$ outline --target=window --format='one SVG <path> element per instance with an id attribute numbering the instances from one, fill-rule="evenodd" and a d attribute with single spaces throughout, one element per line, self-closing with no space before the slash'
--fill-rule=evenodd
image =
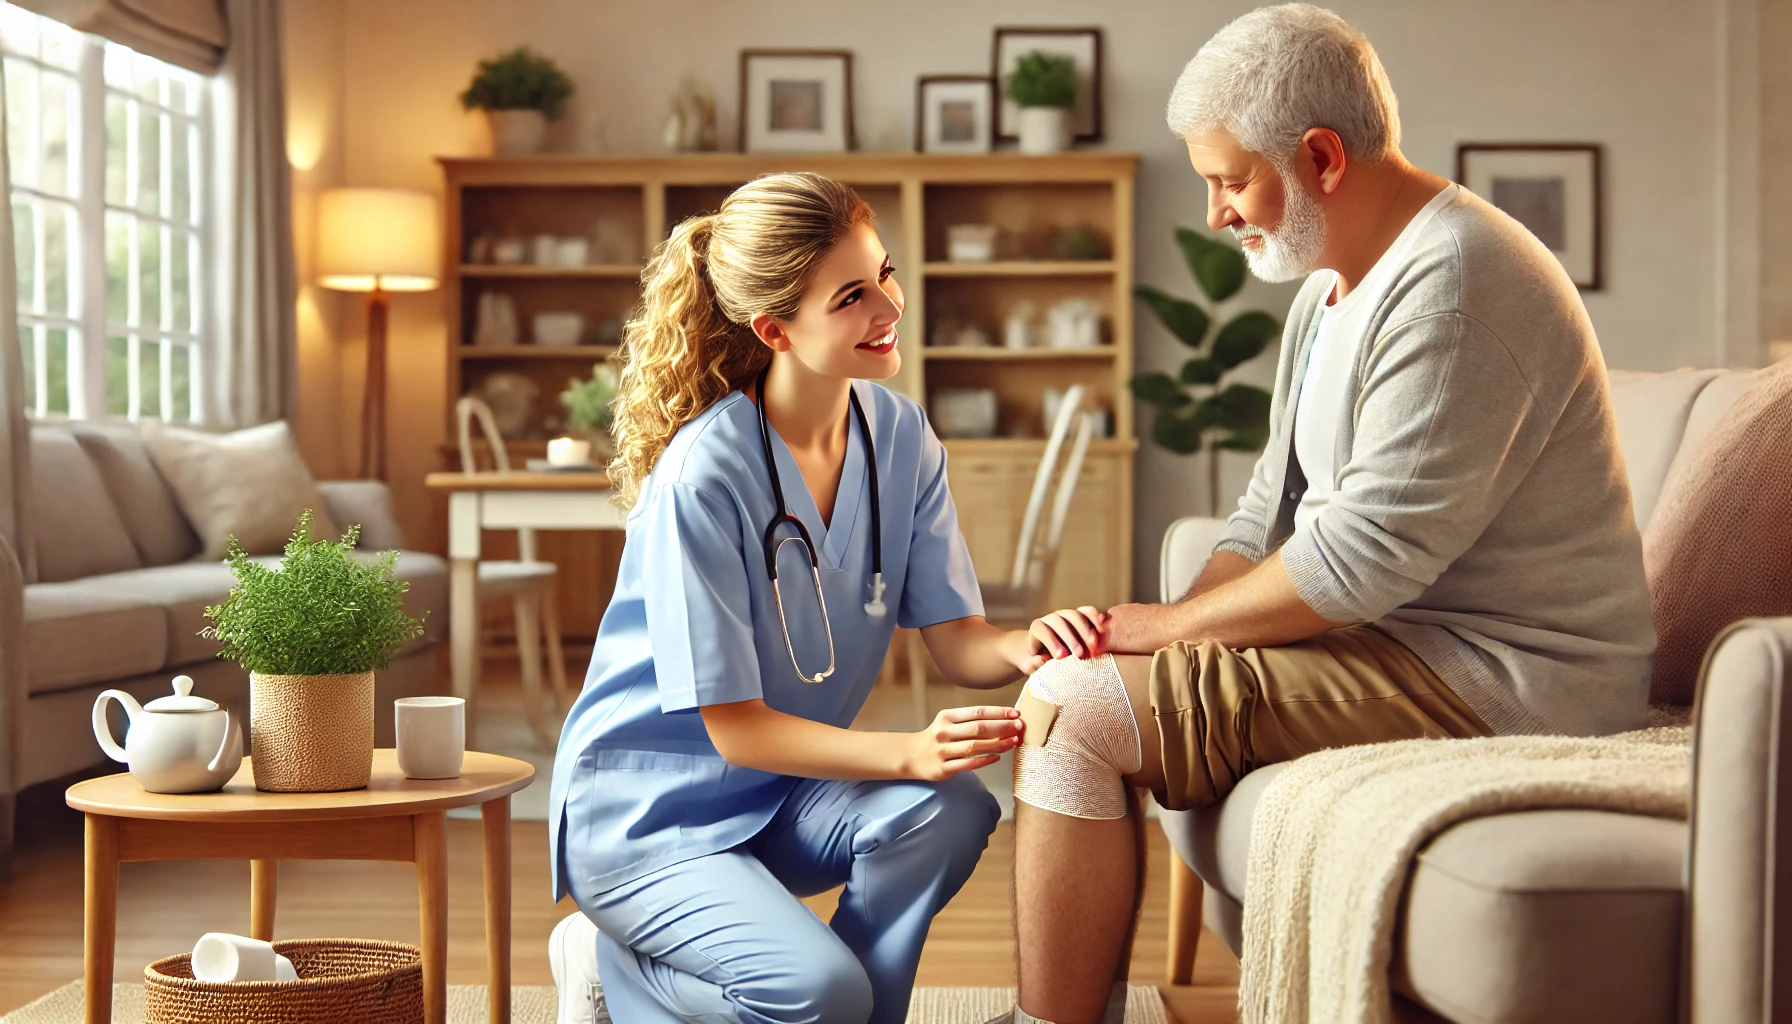
<path id="1" fill-rule="evenodd" d="M 0 54 L 4 64 L 9 165 L 28 409 L 36 416 L 155 418 L 176 422 L 203 421 L 204 338 L 200 288 L 205 262 L 202 201 L 209 101 L 202 77 L 0 2 Z"/>

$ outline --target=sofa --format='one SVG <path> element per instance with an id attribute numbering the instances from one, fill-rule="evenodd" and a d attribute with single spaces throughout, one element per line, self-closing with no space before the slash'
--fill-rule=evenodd
<path id="1" fill-rule="evenodd" d="M 1577 809 L 1522 811 L 1465 821 L 1445 830 L 1420 849 L 1410 866 L 1394 939 L 1391 984 L 1405 1019 L 1484 1024 L 1604 1021 L 1745 1024 L 1792 1017 L 1792 812 L 1778 814 L 1777 799 L 1792 792 L 1792 685 L 1792 619 L 1757 620 L 1722 636 L 1707 656 L 1695 712 L 1693 813 L 1690 822 Z M 1757 371 L 1685 370 L 1662 374 L 1612 373 L 1617 422 L 1638 524 L 1646 533 L 1660 500 L 1725 408 L 1757 381 Z M 1161 824 L 1178 859 L 1172 897 L 1172 979 L 1187 981 L 1197 916 L 1238 952 L 1252 812 L 1278 765 L 1248 774 L 1226 799 L 1202 810 L 1161 813 Z M 1196 579 L 1224 528 L 1222 521 L 1194 517 L 1173 524 L 1164 538 L 1161 567 L 1165 601 Z"/>
<path id="2" fill-rule="evenodd" d="M 109 764 L 92 734 L 91 714 L 96 695 L 108 688 L 124 689 L 142 702 L 171 692 L 171 677 L 182 673 L 195 679 L 195 692 L 247 716 L 248 675 L 238 664 L 216 658 L 218 644 L 197 634 L 207 623 L 202 609 L 222 602 L 234 580 L 225 562 L 193 560 L 201 544 L 132 425 L 85 422 L 40 422 L 30 426 L 31 480 L 37 580 L 24 580 L 19 555 L 0 538 L 0 653 L 0 701 L 6 702 L 0 748 L 12 784 L 0 796 L 0 861 L 5 857 L 18 791 Z M 441 669 L 447 625 L 447 562 L 436 554 L 406 550 L 385 484 L 375 481 L 323 481 L 318 486 L 332 520 L 362 526 L 362 550 L 400 549 L 395 574 L 411 584 L 405 603 L 409 615 L 425 618 L 424 634 L 401 649 L 394 664 L 376 677 L 376 744 L 393 745 L 392 699 L 445 692 L 446 674 Z M 113 707 L 115 734 L 123 735 L 123 716 Z"/>

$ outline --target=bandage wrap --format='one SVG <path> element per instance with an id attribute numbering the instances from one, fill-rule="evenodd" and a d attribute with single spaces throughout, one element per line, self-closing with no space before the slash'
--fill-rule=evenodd
<path id="1" fill-rule="evenodd" d="M 1029 678 L 1024 693 L 1058 706 L 1059 711 L 1043 746 L 1022 743 L 1015 751 L 1014 798 L 1036 807 L 1083 819 L 1114 819 L 1124 817 L 1128 808 L 1124 776 L 1141 770 L 1142 750 L 1137 723 L 1112 655 L 1087 660 L 1051 661 Z"/>

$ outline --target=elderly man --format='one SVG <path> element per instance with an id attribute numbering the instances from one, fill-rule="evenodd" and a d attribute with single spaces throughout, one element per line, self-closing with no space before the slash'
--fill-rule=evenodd
<path id="1" fill-rule="evenodd" d="M 1166 808 L 1195 808 L 1223 798 L 1246 772 L 1325 747 L 1409 738 L 1540 732 L 1599 734 L 1642 726 L 1654 640 L 1641 556 L 1601 355 L 1579 295 L 1549 252 L 1520 225 L 1472 194 L 1404 159 L 1395 96 L 1369 41 L 1334 14 L 1309 5 L 1258 9 L 1223 28 L 1188 63 L 1169 98 L 1168 119 L 1209 191 L 1209 227 L 1234 231 L 1255 274 L 1271 282 L 1307 278 L 1289 314 L 1275 385 L 1270 439 L 1216 553 L 1186 597 L 1171 605 L 1124 605 L 1077 623 L 1089 645 L 1034 674 L 1020 703 L 1029 726 L 1016 762 L 1015 907 L 1020 990 L 1014 1021 L 1116 1022 L 1142 874 L 1143 834 L 1132 787 L 1148 787 Z"/>

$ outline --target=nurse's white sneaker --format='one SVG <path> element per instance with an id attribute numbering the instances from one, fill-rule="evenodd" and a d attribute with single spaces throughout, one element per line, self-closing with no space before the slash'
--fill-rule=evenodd
<path id="1" fill-rule="evenodd" d="M 597 1024 L 610 1021 L 599 978 L 596 954 L 597 927 L 581 913 L 575 912 L 558 923 L 550 935 L 549 956 L 552 975 L 558 991 L 558 1024 Z"/>

